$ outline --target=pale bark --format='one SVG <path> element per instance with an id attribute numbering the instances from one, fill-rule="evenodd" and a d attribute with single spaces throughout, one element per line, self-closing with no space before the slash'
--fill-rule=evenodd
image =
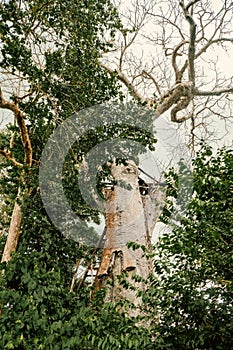
<path id="1" fill-rule="evenodd" d="M 216 78 L 216 84 L 214 88 L 206 91 L 201 89 L 203 85 L 197 70 L 199 63 L 198 58 L 212 46 L 216 44 L 222 44 L 232 42 L 232 38 L 228 37 L 227 22 L 225 27 L 225 18 L 233 6 L 224 3 L 218 15 L 219 19 L 212 33 L 204 28 L 209 26 L 208 20 L 204 24 L 202 20 L 208 11 L 199 0 L 187 1 L 181 0 L 178 4 L 189 29 L 190 34 L 186 35 L 185 27 L 180 26 L 180 18 L 171 20 L 169 16 L 148 11 L 148 15 L 158 18 L 163 29 L 163 35 L 155 37 L 153 43 L 162 47 L 166 57 L 171 55 L 171 67 L 173 71 L 171 77 L 175 78 L 174 84 L 166 82 L 156 68 L 157 64 L 151 67 L 144 65 L 143 60 L 138 64 L 136 60 L 134 66 L 127 55 L 128 48 L 132 45 L 136 34 L 130 39 L 130 32 L 115 49 L 119 49 L 119 58 L 101 62 L 101 66 L 110 74 L 114 73 L 119 81 L 123 83 L 135 100 L 139 100 L 154 112 L 154 120 L 170 110 L 171 122 L 180 123 L 192 118 L 192 132 L 195 126 L 193 107 L 196 99 L 202 96 L 204 106 L 208 101 L 208 97 L 232 94 L 233 90 L 231 78 L 223 83 L 220 79 Z M 159 215 L 154 203 L 156 197 L 158 202 L 163 202 L 159 191 L 153 195 L 141 196 L 138 189 L 137 179 L 138 175 L 135 167 L 132 163 L 128 166 L 129 170 L 127 174 L 127 166 L 112 167 L 112 173 L 115 178 L 131 184 L 133 190 L 129 191 L 117 185 L 113 191 L 108 191 L 108 200 L 109 210 L 106 215 L 107 233 L 101 264 L 98 274 L 99 278 L 99 288 L 111 280 L 106 299 L 110 301 L 119 300 L 124 298 L 134 303 L 134 305 L 140 304 L 140 299 L 136 297 L 135 291 L 123 289 L 119 284 L 116 276 L 128 271 L 128 280 L 136 287 L 136 283 L 131 280 L 131 276 L 135 273 L 146 279 L 150 271 L 150 262 L 145 259 L 141 250 L 132 251 L 125 246 L 128 241 L 134 241 L 147 247 L 150 247 L 151 237 L 156 219 Z M 156 93 L 152 99 L 144 94 L 144 85 L 145 79 L 153 83 Z M 173 40 L 167 37 L 165 27 L 166 22 L 174 29 L 167 32 L 171 34 L 177 33 L 177 43 L 173 46 Z M 171 2 L 171 13 L 175 8 L 175 2 Z M 134 26 L 137 34 L 140 27 Z M 202 11 L 201 16 L 198 12 L 201 6 Z M 143 288 L 143 283 L 137 286 Z M 111 64 L 115 60 L 115 67 Z M 188 113 L 191 108 L 192 113 Z"/>
<path id="2" fill-rule="evenodd" d="M 19 108 L 18 101 L 12 102 L 5 99 L 2 92 L 0 87 L 0 108 L 6 109 L 14 113 L 14 116 L 18 126 L 20 133 L 21 137 L 21 141 L 24 149 L 24 164 L 19 163 L 13 156 L 12 152 L 5 149 L 1 149 L 0 152 L 5 158 L 11 161 L 13 165 L 21 168 L 25 165 L 30 168 L 32 164 L 32 146 L 27 127 L 25 120 L 23 111 Z M 14 209 L 12 215 L 8 234 L 1 262 L 8 262 L 11 258 L 11 254 L 16 251 L 18 244 L 21 232 L 22 216 L 22 210 L 20 202 L 22 201 L 22 194 L 19 186 L 17 198 L 14 205 Z M 21 181 L 23 181 L 24 177 L 24 173 L 22 170 Z M 12 148 L 12 139 L 10 143 L 10 148 Z"/>
<path id="3" fill-rule="evenodd" d="M 144 282 L 136 282 L 131 278 L 135 274 L 146 280 L 152 271 L 151 262 L 145 257 L 142 248 L 134 250 L 127 247 L 127 242 L 135 242 L 142 246 L 149 248 L 151 243 L 151 237 L 157 220 L 160 213 L 160 207 L 156 201 L 156 197 L 160 197 L 157 191 L 146 193 L 142 195 L 139 190 L 138 177 L 138 170 L 136 166 L 133 162 L 128 162 L 128 165 L 117 165 L 113 164 L 111 168 L 112 174 L 119 183 L 111 190 L 106 191 L 107 200 L 106 219 L 106 238 L 99 270 L 97 274 L 97 289 L 107 285 L 107 290 L 106 301 L 118 301 L 124 299 L 133 303 L 137 308 L 129 313 L 134 315 L 138 313 L 141 300 L 137 295 L 137 290 L 146 288 Z M 121 286 L 116 276 L 127 273 L 127 280 L 132 286 L 136 290 L 126 289 Z M 125 188 L 125 185 L 130 185 L 131 188 Z"/>
<path id="4" fill-rule="evenodd" d="M 20 191 L 19 189 L 17 200 L 16 198 L 12 215 L 8 234 L 2 257 L 1 262 L 8 262 L 11 258 L 11 254 L 16 251 L 18 244 L 21 232 L 22 216 L 21 204 L 17 203 L 20 199 Z"/>

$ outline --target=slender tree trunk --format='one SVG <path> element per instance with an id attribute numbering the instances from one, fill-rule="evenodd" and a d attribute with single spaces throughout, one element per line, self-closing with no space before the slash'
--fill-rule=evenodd
<path id="1" fill-rule="evenodd" d="M 106 190 L 107 205 L 106 216 L 106 240 L 104 246 L 100 267 L 97 274 L 97 289 L 107 285 L 107 290 L 106 301 L 117 301 L 125 299 L 131 302 L 136 306 L 136 310 L 133 313 L 134 315 L 138 313 L 137 307 L 140 305 L 141 301 L 137 294 L 138 289 L 144 289 L 146 284 L 142 281 L 137 283 L 132 277 L 136 274 L 146 280 L 150 272 L 152 272 L 151 263 L 144 255 L 143 249 L 139 249 L 134 250 L 127 247 L 127 242 L 135 242 L 148 248 L 150 247 L 152 233 L 160 211 L 155 199 L 159 194 L 148 189 L 140 191 L 138 180 L 138 170 L 136 166 L 133 162 L 128 162 L 128 165 L 117 165 L 113 164 L 111 169 L 113 177 L 120 183 L 115 186 L 113 190 Z M 127 280 L 134 289 L 126 289 L 120 284 L 118 276 L 123 274 L 127 275 Z M 130 189 L 125 187 L 130 184 Z"/>
<path id="2" fill-rule="evenodd" d="M 12 164 L 20 168 L 23 168 L 23 165 L 27 165 L 28 168 L 30 168 L 32 164 L 32 147 L 23 111 L 19 107 L 18 101 L 14 102 L 6 100 L 3 95 L 2 91 L 0 86 L 0 108 L 2 108 L 10 111 L 14 113 L 15 120 L 19 129 L 21 137 L 21 141 L 24 149 L 24 164 L 19 163 L 12 155 L 12 150 L 7 151 L 3 150 L 2 153 L 7 159 L 11 160 Z M 18 244 L 21 232 L 22 217 L 22 213 L 21 204 L 19 204 L 23 197 L 19 186 L 18 192 L 13 211 L 11 219 L 10 226 L 1 262 L 8 262 L 11 258 L 11 253 L 16 251 Z M 10 148 L 14 147 L 13 146 L 14 140 L 14 135 L 13 138 L 10 142 Z M 21 177 L 21 181 L 24 181 L 24 172 L 22 172 Z"/>
<path id="3" fill-rule="evenodd" d="M 20 188 L 19 188 L 17 197 L 15 202 L 13 211 L 10 224 L 9 230 L 6 243 L 4 249 L 2 257 L 1 262 L 8 262 L 11 258 L 11 253 L 16 251 L 21 232 L 22 216 L 21 204 L 18 203 L 21 198 Z"/>

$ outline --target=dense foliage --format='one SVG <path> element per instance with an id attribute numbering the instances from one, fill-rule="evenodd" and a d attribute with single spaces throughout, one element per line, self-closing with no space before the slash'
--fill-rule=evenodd
<path id="1" fill-rule="evenodd" d="M 193 179 L 194 193 L 187 212 L 179 225 L 172 225 L 170 231 L 163 235 L 155 248 L 155 259 L 154 263 L 155 275 L 152 279 L 152 284 L 145 297 L 149 314 L 154 313 L 160 316 L 157 327 L 152 327 L 154 333 L 156 349 L 206 349 L 230 349 L 232 345 L 231 328 L 232 330 L 233 292 L 232 288 L 233 276 L 232 266 L 233 232 L 233 198 L 232 194 L 233 166 L 233 155 L 232 150 L 221 149 L 215 156 L 210 147 L 205 146 L 193 162 Z M 172 171 L 170 176 L 175 184 L 177 179 Z"/>
<path id="2" fill-rule="evenodd" d="M 103 305 L 103 291 L 95 295 L 95 300 L 91 301 L 89 288 L 85 284 L 81 290 L 77 288 L 71 293 L 70 288 L 76 261 L 83 258 L 84 264 L 88 262 L 92 253 L 90 249 L 64 237 L 52 224 L 46 213 L 41 200 L 38 177 L 39 166 L 43 149 L 54 129 L 73 113 L 85 108 L 114 99 L 118 101 L 122 99 L 114 75 L 107 74 L 100 66 L 98 60 L 101 52 L 109 48 L 111 44 L 103 38 L 104 34 L 111 38 L 120 23 L 115 10 L 109 1 L 11 1 L 0 3 L 0 29 L 1 51 L 0 59 L 1 75 L 1 88 L 5 98 L 18 105 L 25 118 L 32 147 L 33 157 L 32 167 L 24 163 L 24 148 L 21 141 L 20 128 L 15 122 L 1 131 L 0 146 L 1 152 L 7 150 L 23 167 L 15 166 L 10 159 L 1 158 L 1 171 L 0 175 L 1 189 L 1 253 L 5 243 L 14 204 L 19 187 L 22 195 L 20 200 L 23 216 L 22 231 L 18 248 L 8 263 L 1 264 L 0 302 L 0 348 L 5 349 L 87 349 L 109 348 L 138 349 L 144 348 L 149 338 L 138 337 L 139 329 L 135 328 L 135 321 L 128 319 L 117 311 L 116 305 Z M 80 141 L 75 143 L 64 165 L 64 187 L 70 203 L 78 216 L 87 221 L 91 218 L 98 223 L 98 212 L 87 206 L 80 194 L 77 182 L 78 169 L 77 164 L 81 162 L 85 154 L 97 143 L 108 138 L 128 136 L 145 144 L 153 142 L 132 127 L 114 125 L 108 130 L 104 127 L 85 133 Z M 93 229 L 85 225 L 82 229 L 90 235 L 94 235 Z M 87 122 L 80 119 L 77 123 Z"/>

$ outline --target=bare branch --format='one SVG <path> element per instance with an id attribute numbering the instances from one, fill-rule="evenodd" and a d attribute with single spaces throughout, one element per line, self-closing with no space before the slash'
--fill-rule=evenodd
<path id="1" fill-rule="evenodd" d="M 193 92 L 195 96 L 219 96 L 226 93 L 233 93 L 233 87 L 229 88 L 228 88 L 210 91 L 202 91 L 200 90 L 195 88 Z"/>
<path id="2" fill-rule="evenodd" d="M 206 52 L 208 48 L 212 45 L 216 43 L 229 42 L 233 43 L 233 38 L 220 38 L 216 39 L 211 39 L 206 43 L 207 44 L 203 46 L 195 56 L 195 59 L 199 57 L 205 52 Z"/>
<path id="3" fill-rule="evenodd" d="M 202 53 L 206 52 L 206 51 L 212 44 L 220 42 L 225 41 L 233 42 L 233 39 L 231 38 L 222 38 L 214 39 L 214 38 L 219 31 L 224 22 L 225 17 L 227 14 L 227 10 L 224 4 L 222 8 L 217 15 L 218 17 L 223 10 L 224 12 L 220 21 L 218 25 L 217 24 L 213 33 L 205 45 L 200 49 L 198 53 L 197 53 L 195 58 L 198 58 Z"/>
<path id="4" fill-rule="evenodd" d="M 174 105 L 176 106 L 172 109 L 171 115 L 172 121 L 179 122 L 183 121 L 183 118 L 179 119 L 177 117 L 177 112 L 187 107 L 189 103 L 192 99 L 193 98 L 192 89 L 192 85 L 189 83 L 180 83 L 175 85 L 170 89 L 158 100 L 157 104 L 156 113 L 159 115 L 161 115 L 170 108 Z"/>
<path id="5" fill-rule="evenodd" d="M 180 71 L 176 62 L 176 57 L 177 59 L 178 52 L 182 46 L 189 42 L 188 41 L 184 41 L 177 45 L 173 51 L 172 56 L 172 65 L 175 72 L 175 77 L 176 83 L 177 83 L 181 82 L 183 75 L 184 71 L 181 69 Z"/>
<path id="6" fill-rule="evenodd" d="M 130 42 L 131 48 L 131 56 L 125 49 L 128 44 L 129 39 L 123 43 L 124 48 L 120 52 L 119 56 L 113 58 L 117 69 L 111 69 L 109 63 L 101 64 L 109 73 L 113 73 L 128 89 L 135 98 L 147 103 L 146 107 L 154 109 L 154 119 L 170 109 L 172 122 L 182 122 L 191 118 L 190 108 L 192 103 L 200 98 L 204 107 L 208 97 L 220 96 L 225 94 L 225 98 L 232 93 L 232 84 L 226 78 L 221 76 L 217 66 L 212 67 L 211 58 L 205 57 L 204 53 L 210 46 L 221 45 L 223 49 L 227 48 L 227 44 L 232 43 L 233 39 L 230 35 L 230 18 L 231 6 L 225 1 L 216 12 L 212 9 L 209 2 L 205 3 L 198 0 L 180 0 L 180 3 L 174 0 L 164 2 L 164 6 L 160 6 L 153 11 L 147 12 L 154 22 L 155 28 L 150 27 L 144 32 L 136 34 L 147 40 L 146 44 L 151 43 L 150 62 L 146 61 L 146 51 L 143 58 L 138 58 L 133 45 L 138 49 L 136 42 Z M 151 96 L 155 86 L 158 96 L 154 105 Z M 208 115 L 208 107 L 202 113 Z M 194 113 L 192 118 L 196 118 L 198 113 Z M 124 60 L 120 55 L 124 54 Z M 214 78 L 212 72 L 216 73 Z M 175 85 L 172 84 L 175 79 Z"/>
<path id="7" fill-rule="evenodd" d="M 209 47 L 216 43 L 230 42 L 233 43 L 233 39 L 229 38 L 217 38 L 219 39 L 210 40 L 198 51 L 199 52 L 195 54 L 195 60 L 199 57 L 204 53 L 206 52 Z M 180 69 L 179 74 L 182 75 L 184 73 L 188 66 L 188 60 L 186 60 L 182 68 Z"/>
<path id="8" fill-rule="evenodd" d="M 127 50 L 133 43 L 137 36 L 138 35 L 138 31 L 135 31 L 134 35 L 132 37 L 129 41 L 128 44 L 126 40 L 127 31 L 123 31 L 122 33 L 124 38 L 124 45 L 121 51 L 119 62 L 119 71 L 122 72 L 124 57 Z"/>
<path id="9" fill-rule="evenodd" d="M 189 24 L 190 28 L 190 32 L 189 45 L 188 54 L 189 74 L 189 79 L 193 84 L 194 87 L 195 83 L 195 69 L 194 65 L 195 57 L 195 51 L 196 31 L 196 24 L 192 16 L 189 12 L 188 9 L 200 0 L 194 0 L 187 5 L 187 7 L 184 6 L 184 1 L 181 1 L 180 4 L 183 10 L 185 17 Z"/>
<path id="10" fill-rule="evenodd" d="M 124 74 L 123 72 L 120 72 L 116 70 L 112 69 L 104 64 L 100 62 L 100 66 L 111 74 L 117 74 L 117 78 L 127 87 L 134 97 L 135 98 L 141 100 L 146 100 L 143 97 L 136 89 L 129 80 Z"/>
<path id="11" fill-rule="evenodd" d="M 36 91 L 35 90 L 31 90 L 33 91 L 30 91 L 26 94 L 23 96 L 16 96 L 14 97 L 18 100 L 22 100 L 32 95 L 34 95 L 32 94 Z"/>
<path id="12" fill-rule="evenodd" d="M 12 148 L 13 150 L 14 142 L 15 134 L 16 134 L 14 131 L 10 140 L 10 146 L 9 144 L 11 150 Z"/>
<path id="13" fill-rule="evenodd" d="M 165 24 L 166 23 L 171 25 L 175 27 L 173 28 L 176 28 L 179 33 L 180 36 L 182 40 L 185 40 L 185 37 L 181 30 L 181 29 L 177 24 L 173 22 L 168 18 L 166 18 L 162 15 L 151 13 L 147 13 L 153 17 L 161 19 L 164 23 L 162 24 Z"/>
<path id="14" fill-rule="evenodd" d="M 144 70 L 142 71 L 142 75 L 146 76 L 153 81 L 154 84 L 160 96 L 162 96 L 162 94 L 158 83 L 154 77 L 148 72 Z"/>
<path id="15" fill-rule="evenodd" d="M 176 105 L 172 108 L 171 113 L 171 121 L 178 123 L 181 123 L 190 118 L 190 116 L 189 115 L 185 117 L 178 117 L 177 115 L 179 111 L 183 110 L 188 107 L 191 100 L 192 99 L 187 96 L 181 96 L 179 100 Z"/>
<path id="16" fill-rule="evenodd" d="M 196 3 L 201 0 L 193 0 L 195 1 L 191 1 L 186 7 L 187 12 L 191 6 L 192 7 L 195 3 Z"/>
<path id="17" fill-rule="evenodd" d="M 4 99 L 3 96 L 1 88 L 0 89 L 0 108 L 11 110 L 13 112 L 15 111 L 15 107 L 14 104 Z"/>

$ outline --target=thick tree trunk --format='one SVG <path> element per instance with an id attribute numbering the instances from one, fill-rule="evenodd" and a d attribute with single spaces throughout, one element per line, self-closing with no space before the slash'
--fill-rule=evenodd
<path id="1" fill-rule="evenodd" d="M 111 170 L 114 177 L 119 183 L 111 190 L 106 190 L 107 205 L 106 216 L 106 237 L 100 267 L 97 274 L 97 283 L 98 287 L 107 286 L 107 290 L 106 301 L 112 301 L 127 300 L 133 303 L 138 308 L 141 302 L 137 294 L 138 289 L 145 289 L 145 282 L 136 282 L 131 277 L 136 274 L 146 280 L 148 276 L 152 271 L 151 266 L 151 262 L 145 257 L 142 249 L 131 250 L 127 246 L 127 242 L 135 242 L 148 248 L 150 247 L 152 233 L 160 211 L 155 200 L 159 192 L 155 191 L 154 192 L 147 188 L 140 192 L 138 180 L 138 170 L 136 166 L 133 162 L 128 162 L 128 165 L 117 165 L 113 164 Z M 118 276 L 124 274 L 127 276 L 127 281 L 136 290 L 126 289 L 119 283 Z M 138 314 L 137 308 L 133 314 Z M 125 187 L 130 185 L 130 189 Z"/>
<path id="2" fill-rule="evenodd" d="M 21 232 L 22 214 L 21 206 L 18 202 L 20 199 L 20 189 L 19 189 L 17 198 L 15 202 L 13 211 L 12 215 L 8 234 L 7 239 L 2 257 L 1 262 L 8 262 L 11 258 L 11 253 L 16 251 Z"/>

